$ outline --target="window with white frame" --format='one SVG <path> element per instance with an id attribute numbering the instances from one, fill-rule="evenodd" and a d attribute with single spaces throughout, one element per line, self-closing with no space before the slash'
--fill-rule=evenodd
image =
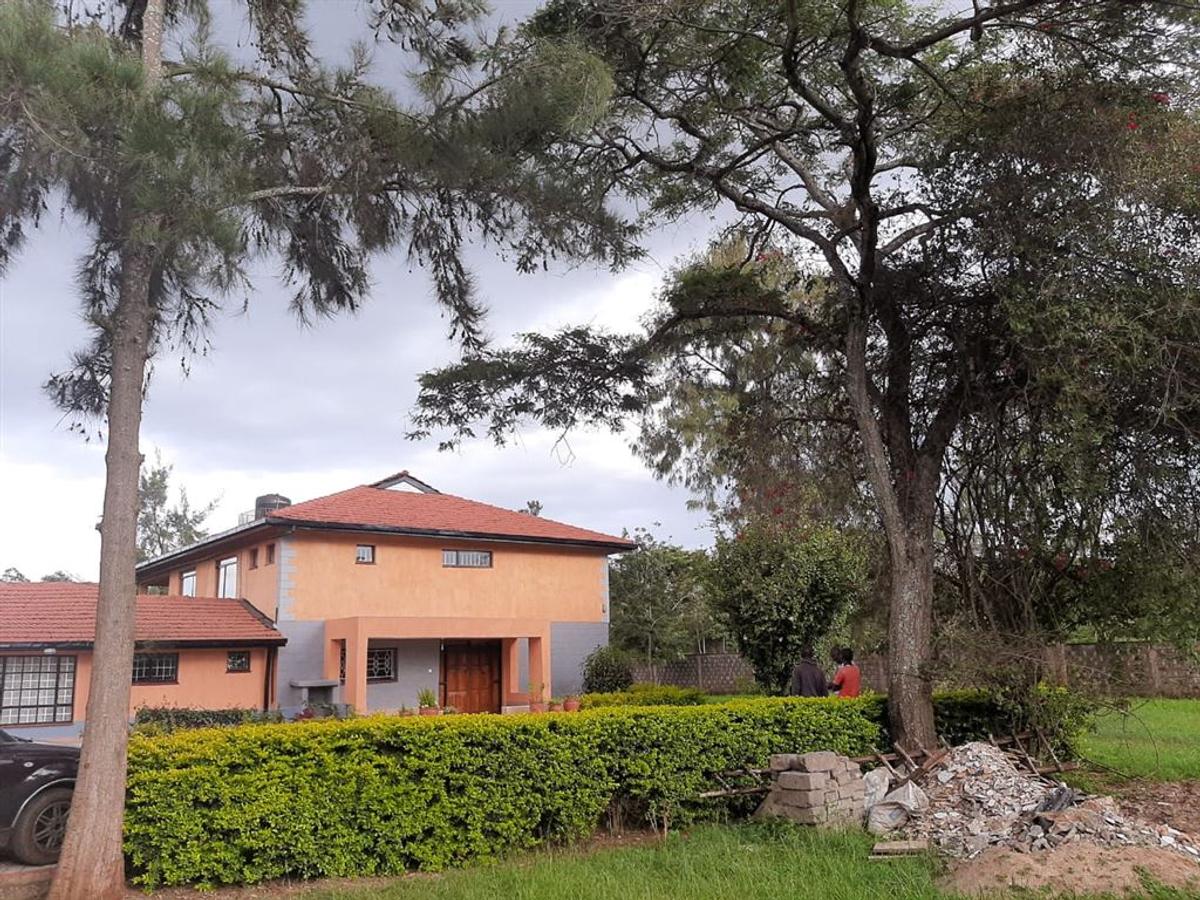
<path id="1" fill-rule="evenodd" d="M 183 572 L 181 576 L 181 595 L 187 597 L 196 597 L 196 586 L 197 574 L 195 570 Z"/>
<path id="2" fill-rule="evenodd" d="M 481 568 L 492 568 L 492 552 L 476 550 L 457 550 L 443 549 L 443 567 Z"/>
<path id="3" fill-rule="evenodd" d="M 66 723 L 72 722 L 76 665 L 76 656 L 45 655 L 35 656 L 0 656 L 0 726 L 7 725 Z"/>
<path id="4" fill-rule="evenodd" d="M 134 684 L 172 683 L 178 681 L 178 653 L 162 653 L 160 654 L 134 654 L 132 680 Z"/>
<path id="5" fill-rule="evenodd" d="M 383 682 L 396 680 L 396 647 L 386 648 L 368 648 L 366 656 L 367 682 Z"/>
<path id="6" fill-rule="evenodd" d="M 375 560 L 375 545 L 359 544 L 356 547 L 356 564 L 374 564 Z"/>
<path id="7" fill-rule="evenodd" d="M 217 562 L 218 588 L 217 596 L 223 598 L 236 598 L 238 594 L 238 557 L 230 557 Z"/>

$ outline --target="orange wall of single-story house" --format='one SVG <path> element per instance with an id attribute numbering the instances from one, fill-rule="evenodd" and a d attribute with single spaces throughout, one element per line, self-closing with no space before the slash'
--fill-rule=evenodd
<path id="1" fill-rule="evenodd" d="M 165 684 L 134 684 L 131 691 L 130 716 L 143 706 L 165 706 L 208 709 L 245 708 L 262 709 L 267 660 L 267 648 L 230 648 L 249 649 L 251 656 L 250 672 L 226 672 L 228 649 L 172 648 L 143 652 L 179 653 L 178 682 Z M 79 722 L 85 719 L 92 665 L 92 650 L 61 650 L 55 655 L 76 657 L 73 721 Z M 43 655 L 0 652 L 4 656 Z"/>
<path id="2" fill-rule="evenodd" d="M 288 537 L 293 582 L 290 597 L 282 598 L 289 618 L 308 620 L 361 616 L 377 616 L 540 619 L 549 621 L 596 622 L 605 620 L 607 556 L 601 551 L 530 544 L 400 537 L 389 535 L 314 533 L 297 532 Z M 458 568 L 442 566 L 442 549 L 489 550 L 493 552 L 492 568 Z M 374 564 L 355 563 L 357 544 L 375 545 Z"/>

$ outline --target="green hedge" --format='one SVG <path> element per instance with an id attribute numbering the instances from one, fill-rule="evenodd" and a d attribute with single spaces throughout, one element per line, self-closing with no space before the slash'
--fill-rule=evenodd
<path id="1" fill-rule="evenodd" d="M 125 850 L 142 885 L 252 883 L 274 878 L 367 875 L 442 868 L 548 842 L 568 841 L 591 834 L 606 815 L 662 826 L 745 809 L 735 803 L 693 799 L 713 784 L 712 773 L 748 765 L 761 766 L 770 753 L 829 749 L 856 756 L 883 744 L 884 701 L 874 697 L 860 700 L 761 698 L 690 707 L 613 707 L 562 715 L 381 717 L 197 730 L 131 738 Z M 939 722 L 953 722 L 963 734 L 994 711 L 974 694 L 939 698 Z"/>
<path id="2" fill-rule="evenodd" d="M 711 772 L 764 762 L 769 753 L 823 748 L 858 754 L 879 741 L 879 730 L 860 703 L 804 700 L 746 700 L 723 705 L 671 708 L 614 708 L 564 715 L 474 716 L 358 719 L 187 731 L 131 740 L 125 845 L 139 882 L 146 885 L 249 883 L 275 878 L 396 873 L 414 868 L 437 869 L 549 841 L 565 841 L 591 834 L 608 810 L 623 809 L 627 816 L 674 822 L 712 812 L 713 807 L 688 800 L 711 785 Z"/>
<path id="3" fill-rule="evenodd" d="M 583 694 L 581 698 L 581 708 L 586 709 L 617 706 L 693 706 L 705 703 L 706 692 L 693 688 L 685 688 L 672 685 L 658 685 L 638 682 L 625 691 Z"/>
<path id="4" fill-rule="evenodd" d="M 281 721 L 280 713 L 273 711 L 265 713 L 261 710 L 248 708 L 202 709 L 171 707 L 139 707 L 135 713 L 134 726 L 138 732 L 148 734 L 162 733 L 185 729 L 241 725 L 266 721 Z"/>

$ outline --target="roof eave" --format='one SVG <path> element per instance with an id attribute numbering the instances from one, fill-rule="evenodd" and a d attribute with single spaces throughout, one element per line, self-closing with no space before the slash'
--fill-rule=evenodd
<path id="1" fill-rule="evenodd" d="M 393 526 L 370 525 L 358 523 L 330 522 L 274 517 L 269 516 L 263 521 L 272 525 L 315 530 L 386 534 L 420 537 L 563 546 L 593 549 L 604 549 L 610 552 L 626 552 L 636 548 L 636 543 L 617 540 L 597 540 L 516 535 L 497 533 L 436 529 L 422 529 Z"/>
<path id="2" fill-rule="evenodd" d="M 186 648 L 210 648 L 284 646 L 288 639 L 282 635 L 256 638 L 221 639 L 217 638 L 205 638 L 183 639 L 175 638 L 153 639 L 138 639 L 135 645 L 138 649 L 175 647 Z M 93 650 L 95 641 L 83 641 L 0 642 L 0 650 Z"/>

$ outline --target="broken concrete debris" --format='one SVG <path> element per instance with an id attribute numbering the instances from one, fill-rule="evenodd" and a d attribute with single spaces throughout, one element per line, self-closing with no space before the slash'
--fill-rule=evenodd
<path id="1" fill-rule="evenodd" d="M 1086 841 L 1103 846 L 1169 847 L 1200 863 L 1200 848 L 1192 838 L 1167 826 L 1156 826 L 1123 817 L 1111 797 L 1086 797 L 1071 789 L 1018 770 L 1000 749 L 978 741 L 954 748 L 925 787 L 929 802 L 925 809 L 910 811 L 908 821 L 900 830 L 911 839 L 925 838 L 947 855 L 972 858 L 990 846 L 1008 847 L 1023 852 L 1046 850 L 1073 841 Z"/>
<path id="2" fill-rule="evenodd" d="M 800 824 L 833 827 L 867 827 L 874 835 L 889 834 L 909 842 L 907 848 L 930 846 L 954 857 L 971 858 L 994 846 L 1032 853 L 1082 840 L 1101 847 L 1167 848 L 1200 864 L 1200 841 L 1168 825 L 1154 825 L 1122 815 L 1111 797 L 1088 797 L 1065 785 L 1019 769 L 999 746 L 975 741 L 937 754 L 934 762 L 909 772 L 880 767 L 863 774 L 857 762 L 830 752 L 773 755 L 769 762 L 770 787 L 754 817 L 782 817 Z"/>

